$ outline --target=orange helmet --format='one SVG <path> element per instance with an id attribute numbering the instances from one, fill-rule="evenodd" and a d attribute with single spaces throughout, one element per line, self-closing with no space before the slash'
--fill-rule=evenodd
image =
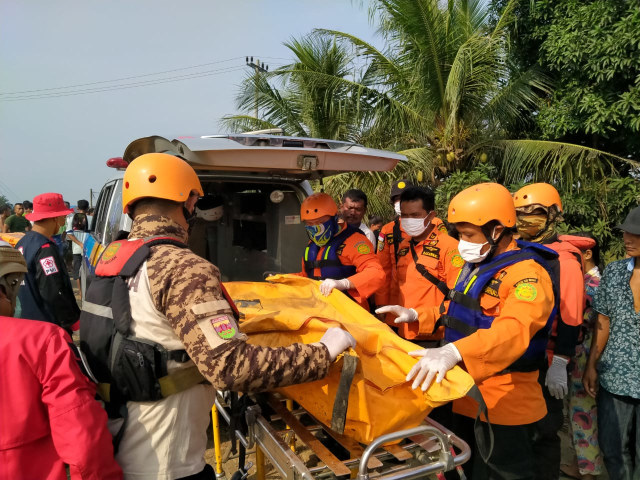
<path id="1" fill-rule="evenodd" d="M 533 205 L 540 205 L 545 207 L 549 207 L 556 205 L 559 211 L 562 212 L 562 205 L 559 193 L 553 186 L 547 183 L 535 183 L 526 186 L 517 191 L 513 196 L 515 207 L 516 209 Z"/>
<path id="2" fill-rule="evenodd" d="M 334 216 L 337 214 L 337 205 L 331 196 L 325 193 L 315 193 L 303 200 L 301 207 L 301 220 L 314 220 L 327 215 Z"/>
<path id="3" fill-rule="evenodd" d="M 477 226 L 482 226 L 493 220 L 497 221 L 506 227 L 514 227 L 516 223 L 516 213 L 511 195 L 505 187 L 496 183 L 481 183 L 468 188 L 457 194 L 450 202 L 448 212 L 448 221 L 452 223 L 467 222 Z"/>
<path id="4" fill-rule="evenodd" d="M 139 199 L 151 197 L 170 200 L 181 203 L 187 201 L 191 191 L 196 190 L 201 197 L 204 193 L 202 187 L 195 171 L 187 162 L 175 156 L 162 153 L 149 153 L 137 157 L 130 163 L 125 172 L 123 182 L 123 213 L 129 213 L 129 207 Z"/>

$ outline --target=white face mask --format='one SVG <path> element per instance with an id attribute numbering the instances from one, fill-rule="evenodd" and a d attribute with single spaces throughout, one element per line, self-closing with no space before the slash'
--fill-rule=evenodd
<path id="1" fill-rule="evenodd" d="M 412 237 L 416 237 L 421 235 L 428 227 L 431 222 L 428 222 L 426 226 L 424 223 L 427 217 L 422 218 L 401 218 L 401 226 L 403 231 Z"/>
<path id="2" fill-rule="evenodd" d="M 458 246 L 458 250 L 462 259 L 469 263 L 478 263 L 484 260 L 488 255 L 491 249 L 487 249 L 487 251 L 483 253 L 480 253 L 483 247 L 489 243 L 487 242 L 480 244 L 469 242 L 464 240 L 460 240 Z"/>
<path id="3" fill-rule="evenodd" d="M 401 214 L 400 206 L 400 202 L 399 200 L 394 203 L 394 210 L 397 216 L 400 216 Z"/>

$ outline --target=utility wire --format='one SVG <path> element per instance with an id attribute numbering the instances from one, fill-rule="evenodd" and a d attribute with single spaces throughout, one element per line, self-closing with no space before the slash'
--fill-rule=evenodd
<path id="1" fill-rule="evenodd" d="M 229 62 L 235 60 L 239 60 L 245 57 L 234 57 L 228 59 L 197 65 L 169 70 L 146 74 L 132 76 L 94 82 L 58 87 L 10 92 L 0 92 L 0 96 L 5 95 L 15 95 L 27 93 L 42 92 L 56 90 L 63 90 L 73 88 L 121 81 L 169 73 L 172 73 L 178 71 L 191 69 L 223 63 Z"/>
<path id="2" fill-rule="evenodd" d="M 0 102 L 4 102 L 53 98 L 79 95 L 135 88 L 194 79 L 211 76 L 243 70 L 245 66 L 239 66 L 221 70 L 207 71 L 167 78 L 117 85 L 78 90 L 67 92 L 55 92 L 49 93 L 18 96 L 6 98 L 0 98 Z"/>

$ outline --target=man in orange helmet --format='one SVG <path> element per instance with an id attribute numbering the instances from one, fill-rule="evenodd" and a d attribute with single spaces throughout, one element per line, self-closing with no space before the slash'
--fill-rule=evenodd
<path id="1" fill-rule="evenodd" d="M 347 223 L 339 224 L 336 216 L 338 212 L 336 202 L 326 193 L 316 193 L 304 200 L 301 206 L 301 218 L 305 223 L 307 234 L 310 240 L 303 255 L 301 275 L 323 281 L 320 285 L 321 292 L 325 295 L 329 295 L 333 289 L 344 291 L 360 305 L 368 310 L 368 297 L 376 292 L 384 284 L 385 276 L 371 243 L 361 231 Z"/>
<path id="2" fill-rule="evenodd" d="M 546 408 L 538 378 L 538 368 L 544 358 L 548 334 L 556 309 L 552 272 L 546 260 L 556 258 L 556 253 L 541 246 L 516 244 L 512 232 L 516 219 L 512 198 L 506 187 L 493 183 L 484 183 L 468 188 L 454 197 L 449 206 L 448 221 L 454 225 L 459 235 L 458 251 L 465 262 L 455 286 L 450 292 L 445 314 L 438 319 L 440 308 L 436 307 L 421 317 L 419 322 L 445 326 L 445 347 L 414 351 L 409 354 L 422 358 L 407 375 L 407 380 L 413 380 L 413 388 L 427 389 L 433 380 L 440 383 L 448 370 L 460 363 L 475 380 L 486 403 L 494 437 L 493 451 L 487 460 L 483 460 L 478 453 L 489 450 L 485 438 L 478 438 L 474 443 L 474 422 L 479 404 L 468 396 L 453 403 L 454 418 L 452 430 L 473 444 L 473 459 L 464 466 L 473 479 L 496 478 L 533 479 L 534 464 L 538 461 L 533 454 L 534 423 L 545 416 Z"/>
<path id="3" fill-rule="evenodd" d="M 559 274 L 560 302 L 559 314 L 554 320 L 547 349 L 548 361 L 540 371 L 540 381 L 544 391 L 548 414 L 537 425 L 537 431 L 534 449 L 540 460 L 537 464 L 537 480 L 557 479 L 560 471 L 561 443 L 558 433 L 563 423 L 563 399 L 568 390 L 568 362 L 574 355 L 583 319 L 584 299 L 584 284 L 582 266 L 582 256 L 580 250 L 569 241 L 558 239 L 557 226 L 562 219 L 562 204 L 559 193 L 552 185 L 545 183 L 533 183 L 522 188 L 513 195 L 517 216 L 517 230 L 522 240 L 541 244 L 556 251 L 559 256 L 554 265 Z"/>
<path id="4" fill-rule="evenodd" d="M 221 282 L 218 268 L 189 250 L 186 245 L 196 202 L 203 192 L 199 179 L 191 166 L 178 157 L 153 152 L 133 159 L 123 177 L 123 211 L 134 219 L 128 240 L 112 242 L 104 251 L 96 267 L 96 276 L 87 291 L 81 318 L 81 347 L 86 354 L 111 418 L 110 427 L 116 433 L 117 459 L 128 479 L 215 479 L 213 469 L 203 460 L 207 444 L 206 430 L 216 389 L 253 392 L 319 379 L 326 375 L 332 361 L 344 350 L 355 345 L 353 337 L 339 328 L 329 329 L 319 342 L 307 345 L 299 343 L 280 348 L 268 348 L 247 344 L 237 325 L 237 311 Z"/>
<path id="5" fill-rule="evenodd" d="M 394 182 L 391 187 L 390 196 L 390 201 L 393 206 L 395 215 L 394 220 L 386 224 L 382 227 L 378 237 L 377 248 L 377 255 L 385 273 L 386 279 L 385 284 L 390 288 L 384 288 L 376 293 L 375 298 L 375 304 L 380 306 L 387 305 L 395 305 L 401 303 L 399 294 L 397 278 L 397 262 L 399 257 L 400 245 L 404 240 L 408 241 L 410 237 L 402 231 L 400 217 L 401 213 L 400 196 L 405 189 L 413 187 L 413 185 L 408 179 L 401 179 Z M 396 316 L 391 313 L 379 314 L 380 318 L 395 329 L 398 326 L 395 324 Z"/>
<path id="6" fill-rule="evenodd" d="M 395 278 L 397 285 L 393 285 L 393 281 L 387 283 L 375 294 L 378 300 L 389 297 L 389 291 L 395 286 L 399 292 L 399 304 L 383 306 L 376 310 L 376 314 L 390 313 L 395 316 L 395 323 L 401 337 L 416 342 L 425 347 L 436 346 L 443 335 L 443 328 L 436 331 L 420 331 L 419 315 L 423 312 L 441 304 L 452 287 L 464 262 L 458 252 L 456 240 L 449 236 L 443 223 L 436 215 L 433 191 L 420 187 L 409 187 L 403 191 L 400 197 L 402 229 L 410 238 L 404 239 L 399 246 Z"/>

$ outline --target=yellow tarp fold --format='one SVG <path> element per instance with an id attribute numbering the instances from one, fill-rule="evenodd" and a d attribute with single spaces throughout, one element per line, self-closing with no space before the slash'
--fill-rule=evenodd
<path id="1" fill-rule="evenodd" d="M 249 343 L 273 347 L 286 346 L 296 342 L 312 343 L 319 341 L 326 330 L 333 326 L 340 326 L 353 335 L 357 343 L 355 350 L 359 360 L 349 396 L 345 434 L 363 443 L 370 443 L 374 438 L 390 432 L 417 426 L 433 408 L 465 395 L 474 384 L 473 379 L 458 366 L 449 372 L 441 384 L 434 383 L 426 392 L 411 389 L 411 384 L 404 379 L 416 360 L 406 353 L 421 348 L 399 337 L 386 325 L 370 314 L 342 293 L 335 290 L 326 298 L 318 290 L 319 282 L 295 275 L 278 275 L 269 278 L 267 282 L 233 282 L 224 284 L 243 315 L 240 326 L 241 331 L 249 336 Z M 283 394 L 299 403 L 317 419 L 330 426 L 334 400 L 339 382 L 342 363 L 340 358 L 331 367 L 329 375 L 322 380 L 280 389 Z"/>

